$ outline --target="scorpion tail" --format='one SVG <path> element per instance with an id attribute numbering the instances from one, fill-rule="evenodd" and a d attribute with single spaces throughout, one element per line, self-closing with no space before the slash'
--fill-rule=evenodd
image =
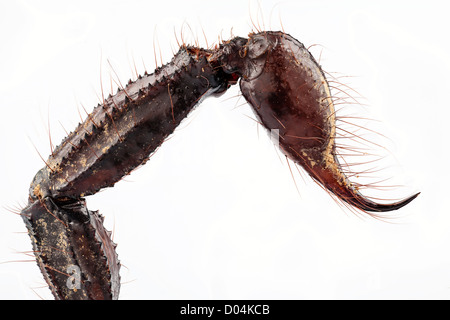
<path id="1" fill-rule="evenodd" d="M 54 297 L 61 300 L 102 300 L 117 299 L 119 293 L 120 283 L 119 270 L 120 266 L 115 249 L 116 245 L 111 241 L 110 232 L 103 227 L 103 217 L 95 211 L 88 211 L 84 199 L 61 202 L 47 196 L 46 198 L 32 202 L 21 213 L 29 233 L 38 265 Z"/>

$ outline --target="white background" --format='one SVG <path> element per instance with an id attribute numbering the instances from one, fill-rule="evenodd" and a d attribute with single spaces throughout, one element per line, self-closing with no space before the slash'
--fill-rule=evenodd
<path id="1" fill-rule="evenodd" d="M 77 1 L 70 5 L 54 1 L 1 1 L 0 6 L 0 57 L 1 163 L 2 177 L 0 185 L 0 299 L 53 299 L 33 258 L 27 255 L 31 245 L 21 218 L 9 211 L 26 204 L 29 185 L 35 173 L 44 165 L 34 147 L 46 158 L 50 152 L 48 128 L 55 146 L 65 135 L 62 125 L 70 132 L 80 122 L 78 111 L 85 117 L 83 106 L 88 112 L 99 102 L 101 74 L 105 93 L 110 91 L 110 62 L 122 83 L 134 76 L 134 62 L 139 73 L 155 69 L 154 47 L 158 64 L 170 62 L 182 33 L 186 42 L 194 43 L 196 36 L 200 45 L 206 47 L 204 32 L 209 44 L 236 35 L 245 36 L 259 24 L 261 30 L 284 30 L 309 47 L 326 71 L 352 76 L 340 79 L 364 97 L 355 115 L 379 120 L 363 122 L 387 137 L 373 136 L 389 151 L 383 161 L 376 164 L 375 180 L 391 179 L 380 184 L 403 185 L 383 190 L 383 198 L 401 198 L 421 190 L 421 195 L 386 222 L 358 216 L 338 204 L 304 174 L 304 181 L 293 167 L 293 178 L 285 161 L 273 147 L 262 128 L 258 129 L 249 106 L 239 99 L 237 86 L 218 99 L 210 98 L 198 107 L 144 167 L 140 168 L 115 186 L 87 199 L 89 210 L 99 210 L 104 215 L 107 228 L 112 229 L 122 267 L 121 299 L 374 299 L 446 299 L 450 297 L 450 213 L 448 207 L 448 143 L 450 47 L 447 33 L 450 27 L 447 15 L 449 10 L 444 1 L 378 1 L 370 4 L 365 1 L 259 1 L 216 1 Z M 357 134 L 371 133 L 360 129 Z"/>

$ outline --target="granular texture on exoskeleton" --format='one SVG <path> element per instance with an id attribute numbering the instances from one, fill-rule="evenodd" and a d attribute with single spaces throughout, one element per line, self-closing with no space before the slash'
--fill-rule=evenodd
<path id="1" fill-rule="evenodd" d="M 34 177 L 29 190 L 29 204 L 21 213 L 31 238 L 37 262 L 51 291 L 56 299 L 117 299 L 120 287 L 119 262 L 112 242 L 102 223 L 103 219 L 98 213 L 88 210 L 83 197 L 94 194 L 105 187 L 111 187 L 138 166 L 143 165 L 195 106 L 208 96 L 220 94 L 227 89 L 230 76 L 206 59 L 211 55 L 208 51 L 190 47 L 182 47 L 171 62 L 157 69 L 153 75 L 145 74 L 118 91 L 114 96 L 109 96 L 88 115 L 87 119 L 65 138 L 48 159 L 45 166 Z"/>

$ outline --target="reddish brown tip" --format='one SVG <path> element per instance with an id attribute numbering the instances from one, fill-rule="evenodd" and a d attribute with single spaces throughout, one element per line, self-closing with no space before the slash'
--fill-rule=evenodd
<path id="1" fill-rule="evenodd" d="M 359 209 L 364 211 L 371 212 L 384 212 L 397 210 L 408 204 L 416 198 L 420 193 L 419 192 L 409 197 L 397 202 L 389 204 L 380 204 L 369 200 L 358 193 L 349 198 L 340 198 L 349 203 Z"/>
<path id="2" fill-rule="evenodd" d="M 341 168 L 335 156 L 331 158 L 335 161 L 331 163 L 327 163 L 318 159 L 319 165 L 312 167 L 305 162 L 304 159 L 299 158 L 293 159 L 302 165 L 311 176 L 328 190 L 342 200 L 356 208 L 365 212 L 385 212 L 397 210 L 408 204 L 420 194 L 419 192 L 407 198 L 397 202 L 386 204 L 382 204 L 372 201 L 360 193 L 347 178 L 341 169 Z"/>

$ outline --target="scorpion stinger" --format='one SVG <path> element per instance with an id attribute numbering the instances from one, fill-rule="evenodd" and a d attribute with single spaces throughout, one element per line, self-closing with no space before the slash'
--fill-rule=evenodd
<path id="1" fill-rule="evenodd" d="M 377 212 L 382 212 L 396 210 L 404 206 L 417 197 L 418 193 L 398 202 L 387 204 L 376 203 L 363 196 L 345 175 L 337 159 L 335 140 L 336 132 L 336 122 L 334 105 L 326 77 L 319 65 L 304 45 L 289 35 L 282 32 L 269 32 L 250 34 L 249 39 L 236 38 L 222 45 L 218 58 L 226 71 L 241 76 L 240 85 L 242 93 L 253 109 L 260 123 L 268 130 L 279 130 L 279 147 L 286 156 L 304 168 L 313 178 L 341 200 L 364 212 L 374 212 L 372 216 L 378 216 Z"/>

